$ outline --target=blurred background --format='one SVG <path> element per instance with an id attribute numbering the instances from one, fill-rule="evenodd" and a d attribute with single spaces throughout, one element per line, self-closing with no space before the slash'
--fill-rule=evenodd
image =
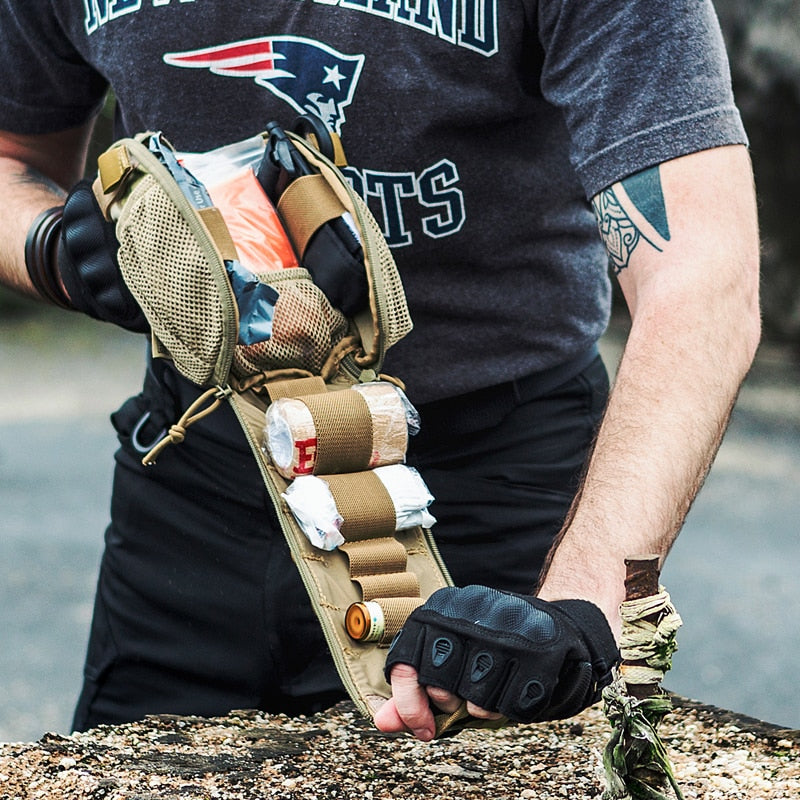
<path id="1" fill-rule="evenodd" d="M 800 4 L 795 0 L 717 0 L 716 4 L 728 45 L 737 98 L 749 133 L 759 195 L 763 248 L 763 304 L 765 336 L 755 365 L 741 392 L 730 428 L 709 479 L 696 502 L 662 577 L 685 621 L 667 688 L 686 696 L 787 727 L 800 728 L 800 702 L 796 693 L 796 672 L 800 654 L 800 434 L 800 217 Z M 112 327 L 35 305 L 0 291 L 0 540 L 0 741 L 30 741 L 47 731 L 68 732 L 80 677 L 110 493 L 112 457 L 116 442 L 107 416 L 140 387 L 143 359 L 142 339 Z M 602 347 L 612 369 L 624 340 L 626 316 L 620 308 Z M 111 103 L 98 124 L 97 148 L 109 139 Z"/>

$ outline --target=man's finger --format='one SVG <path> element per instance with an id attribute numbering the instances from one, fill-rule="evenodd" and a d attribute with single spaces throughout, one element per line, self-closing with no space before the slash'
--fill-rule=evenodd
<path id="1" fill-rule="evenodd" d="M 428 686 L 426 689 L 427 694 L 436 707 L 444 712 L 451 714 L 455 712 L 460 706 L 463 701 L 453 693 L 440 687 Z"/>
<path id="2" fill-rule="evenodd" d="M 429 686 L 426 689 L 428 695 L 436 707 L 446 713 L 451 714 L 458 710 L 464 701 L 456 695 L 442 688 Z M 502 718 L 502 714 L 498 712 L 488 710 L 478 706 L 468 700 L 466 706 L 466 710 L 469 715 L 479 719 L 494 720 Z"/>
<path id="3" fill-rule="evenodd" d="M 487 710 L 476 705 L 468 701 L 466 707 L 467 712 L 469 715 L 479 719 L 494 720 L 499 719 L 503 716 L 501 713 Z"/>
<path id="4" fill-rule="evenodd" d="M 396 706 L 393 698 L 389 698 L 379 709 L 374 716 L 374 723 L 378 729 L 384 732 L 391 733 L 404 731 L 408 730 L 397 712 Z"/>
<path id="5" fill-rule="evenodd" d="M 396 664 L 392 670 L 391 675 L 391 682 L 393 695 L 392 699 L 394 711 L 391 707 L 385 711 L 386 721 L 389 722 L 393 713 L 397 715 L 407 730 L 411 731 L 417 738 L 423 741 L 430 741 L 435 736 L 435 725 L 427 694 L 424 688 L 419 684 L 417 671 L 412 667 L 406 664 Z M 376 726 L 379 719 L 376 715 Z"/>

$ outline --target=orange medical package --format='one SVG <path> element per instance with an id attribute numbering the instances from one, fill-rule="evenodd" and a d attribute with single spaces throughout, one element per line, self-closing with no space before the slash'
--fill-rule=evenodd
<path id="1" fill-rule="evenodd" d="M 235 244 L 241 265 L 254 274 L 266 271 L 297 267 L 299 262 L 273 205 L 262 189 L 252 169 L 247 168 L 218 184 L 207 188 L 212 200 L 221 213 Z"/>

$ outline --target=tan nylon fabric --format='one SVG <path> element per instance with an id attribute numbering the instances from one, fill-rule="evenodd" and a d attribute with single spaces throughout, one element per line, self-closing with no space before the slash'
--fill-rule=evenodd
<path id="1" fill-rule="evenodd" d="M 307 395 L 327 392 L 327 388 L 323 379 L 319 376 L 309 376 L 311 377 L 280 381 L 275 381 L 266 385 L 266 390 L 272 402 L 280 398 L 288 397 L 291 398 Z"/>
<path id="2" fill-rule="evenodd" d="M 302 256 L 315 232 L 325 223 L 341 216 L 346 210 L 322 174 L 303 176 L 292 181 L 280 197 L 277 208 L 297 252 Z"/>
<path id="3" fill-rule="evenodd" d="M 309 409 L 317 436 L 315 474 L 351 473 L 367 469 L 372 455 L 373 437 L 372 417 L 366 401 L 359 391 L 340 391 L 323 395 L 319 394 L 299 398 Z"/>
<path id="4" fill-rule="evenodd" d="M 220 289 L 215 280 L 208 256 L 199 245 L 196 236 L 173 203 L 153 177 L 147 175 L 136 185 L 122 210 L 117 226 L 117 233 L 120 243 L 118 257 L 120 268 L 127 285 L 145 313 L 160 341 L 168 350 L 179 370 L 188 378 L 200 386 L 211 382 L 223 342 L 223 311 L 220 299 Z"/>
<path id="5" fill-rule="evenodd" d="M 232 238 L 225 222 L 220 212 L 217 208 L 211 207 L 212 208 L 199 209 L 197 213 L 201 218 L 223 259 L 229 261 L 238 260 L 238 255 Z"/>
<path id="6" fill-rule="evenodd" d="M 131 172 L 132 167 L 127 149 L 122 146 L 111 148 L 100 155 L 97 160 L 98 166 L 98 173 L 104 193 L 108 193 L 117 187 L 122 179 Z"/>
<path id="7" fill-rule="evenodd" d="M 362 332 L 363 354 L 355 359 L 360 366 L 374 366 L 376 357 L 382 358 L 384 352 L 410 332 L 413 327 L 399 273 L 388 245 L 380 227 L 361 197 L 354 192 L 346 181 L 342 182 L 328 163 L 321 159 L 318 153 L 297 137 L 293 137 L 304 153 L 321 171 L 329 180 L 332 190 L 359 223 L 367 266 L 367 275 L 371 289 L 371 302 L 372 330 Z"/>
<path id="8" fill-rule="evenodd" d="M 348 209 L 361 229 L 371 295 L 370 312 L 360 315 L 356 329 L 337 309 L 333 309 L 303 268 L 275 271 L 258 275 L 279 291 L 271 340 L 251 346 L 236 346 L 235 338 L 238 322 L 223 261 L 236 252 L 216 211 L 196 213 L 172 181 L 167 192 L 153 188 L 153 176 L 138 177 L 151 168 L 166 182 L 165 168 L 150 166 L 155 157 L 145 152 L 147 135 L 116 144 L 102 156 L 104 185 L 124 198 L 118 227 L 123 275 L 150 322 L 155 334 L 174 360 L 179 371 L 199 386 L 225 382 L 228 372 L 236 381 L 285 369 L 298 369 L 332 378 L 339 368 L 339 358 L 350 359 L 356 375 L 359 369 L 380 368 L 385 351 L 405 335 L 412 326 L 396 265 L 379 227 L 362 200 L 339 173 L 311 149 L 305 153 L 320 169 L 328 185 L 328 211 L 322 216 Z M 223 303 L 213 297 L 214 290 L 228 295 Z M 125 194 L 132 178 L 139 180 L 129 195 Z M 204 241 L 197 242 L 198 228 L 204 228 Z M 357 339 L 347 343 L 357 331 L 362 339 L 360 348 Z M 101 197 L 107 206 L 110 195 Z M 199 221 L 207 216 L 207 226 Z"/>
<path id="9" fill-rule="evenodd" d="M 418 597 L 400 597 L 374 598 L 374 602 L 378 604 L 383 612 L 384 618 L 384 630 L 380 640 L 380 644 L 388 644 L 403 626 L 406 620 L 413 610 L 423 604 L 424 600 Z"/>
<path id="10" fill-rule="evenodd" d="M 330 133 L 334 148 L 334 162 L 337 167 L 342 168 L 348 166 L 346 157 L 340 136 L 335 133 Z"/>
<path id="11" fill-rule="evenodd" d="M 386 537 L 350 542 L 341 545 L 339 549 L 347 555 L 349 560 L 351 577 L 383 573 L 394 573 L 406 571 L 408 559 L 407 552 L 401 543 L 393 537 Z"/>
<path id="12" fill-rule="evenodd" d="M 420 593 L 419 581 L 413 573 L 406 572 L 377 575 L 365 575 L 353 579 L 361 588 L 363 600 L 367 601 L 384 597 L 419 597 Z"/>
<path id="13" fill-rule="evenodd" d="M 289 485 L 269 463 L 266 453 L 257 446 L 263 429 L 267 398 L 261 393 L 249 390 L 233 394 L 229 399 L 251 443 L 267 487 L 279 511 L 279 519 L 293 557 L 319 619 L 343 682 L 356 705 L 365 715 L 372 716 L 392 693 L 383 675 L 387 643 L 356 643 L 348 636 L 344 625 L 346 609 L 353 603 L 363 600 L 360 586 L 351 579 L 351 573 L 364 575 L 385 572 L 412 572 L 419 580 L 419 602 L 450 583 L 446 569 L 432 548 L 424 531 L 420 528 L 387 533 L 386 537 L 346 543 L 328 554 L 313 547 L 300 529 L 280 496 Z M 397 619 L 401 625 L 410 609 L 406 607 Z"/>
<path id="14" fill-rule="evenodd" d="M 371 471 L 364 471 L 355 473 L 318 476 L 328 483 L 337 508 L 344 521 L 341 528 L 341 535 L 348 541 L 391 536 L 396 529 L 396 514 L 391 497 L 380 479 Z"/>
<path id="15" fill-rule="evenodd" d="M 146 149 L 147 135 L 123 142 L 136 167 L 113 162 L 118 153 L 108 155 L 108 185 L 116 187 L 110 211 L 119 214 L 117 225 L 122 275 L 151 322 L 154 337 L 174 361 L 179 372 L 198 385 L 218 385 L 226 393 L 246 435 L 278 515 L 280 524 L 345 686 L 364 714 L 372 714 L 391 693 L 384 679 L 385 646 L 413 608 L 450 580 L 430 537 L 421 527 L 397 532 L 392 498 L 373 472 L 326 476 L 345 519 L 344 534 L 352 540 L 330 554 L 312 547 L 281 497 L 288 485 L 270 463 L 262 447 L 265 409 L 270 397 L 316 394 L 326 388 L 320 379 L 290 389 L 263 382 L 306 373 L 343 388 L 380 370 L 385 351 L 411 330 L 411 322 L 397 268 L 377 222 L 341 174 L 311 151 L 303 151 L 322 171 L 339 203 L 352 214 L 362 235 L 370 290 L 370 309 L 353 322 L 332 307 L 302 267 L 258 275 L 278 290 L 271 340 L 248 348 L 235 344 L 239 321 L 223 259 L 233 253 L 214 220 L 204 223 Z M 344 629 L 345 610 L 365 592 L 385 604 L 385 640 L 381 645 L 353 643 Z M 407 591 L 418 596 L 386 597 Z M 351 571 L 363 581 L 363 587 L 351 579 Z"/>

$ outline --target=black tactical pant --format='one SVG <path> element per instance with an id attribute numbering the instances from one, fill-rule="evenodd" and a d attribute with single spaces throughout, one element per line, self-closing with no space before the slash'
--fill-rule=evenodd
<path id="1" fill-rule="evenodd" d="M 345 695 L 248 447 L 227 404 L 189 429 L 185 442 L 167 448 L 153 467 L 141 467 L 142 450 L 189 405 L 197 392 L 169 369 L 150 369 L 143 394 L 129 400 L 113 417 L 121 443 L 116 459 L 111 521 L 107 530 L 85 669 L 85 681 L 73 721 L 76 729 L 134 720 L 153 713 L 216 715 L 237 708 L 258 708 L 272 712 L 309 713 L 331 705 Z M 608 393 L 608 377 L 599 357 L 585 357 L 565 370 L 491 388 L 447 401 L 421 406 L 422 432 L 412 440 L 407 463 L 418 468 L 436 499 L 430 510 L 438 520 L 433 530 L 455 583 L 480 583 L 518 592 L 531 592 L 551 542 L 568 509 Z"/>

